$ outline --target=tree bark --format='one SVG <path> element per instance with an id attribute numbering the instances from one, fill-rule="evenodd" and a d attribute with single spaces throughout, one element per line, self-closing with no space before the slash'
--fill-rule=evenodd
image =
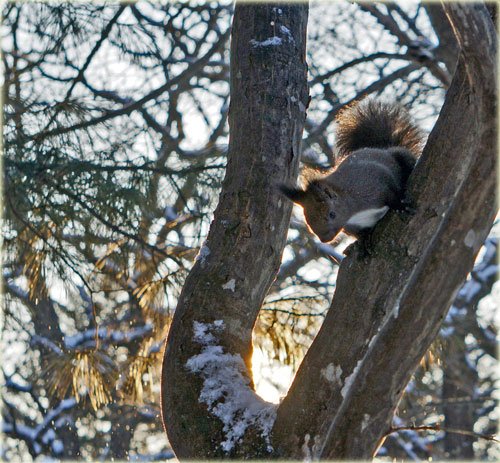
<path id="1" fill-rule="evenodd" d="M 439 40 L 439 44 L 435 52 L 437 58 L 443 62 L 446 66 L 450 75 L 453 76 L 456 67 L 459 48 L 459 46 L 450 23 L 441 3 L 424 3 L 424 7 L 434 30 Z"/>
<path id="2" fill-rule="evenodd" d="M 484 5 L 455 4 L 444 5 L 461 46 L 460 61 L 442 111 L 409 184 L 409 195 L 418 210 L 410 219 L 392 213 L 373 231 L 374 251 L 370 259 L 362 259 L 356 247 L 342 263 L 332 305 L 321 329 L 303 361 L 288 395 L 280 406 L 273 431 L 274 445 L 285 458 L 302 458 L 308 451 L 313 457 L 325 459 L 348 458 L 371 458 L 387 430 L 402 393 L 416 366 L 435 336 L 456 292 L 472 267 L 474 259 L 490 228 L 496 211 L 495 199 L 496 121 L 496 38 L 492 22 Z"/>
<path id="3" fill-rule="evenodd" d="M 203 348 L 218 347 L 235 361 L 242 358 L 246 367 L 237 369 L 238 381 L 250 380 L 247 393 L 255 403 L 262 402 L 252 390 L 249 370 L 252 351 L 252 329 L 263 299 L 276 275 L 285 243 L 292 205 L 278 194 L 277 184 L 294 181 L 298 173 L 299 151 L 308 97 L 305 51 L 308 4 L 236 4 L 232 25 L 231 60 L 231 101 L 229 114 L 230 136 L 227 170 L 219 200 L 207 239 L 194 266 L 185 283 L 168 337 L 162 372 L 162 415 L 171 446 L 179 458 L 202 459 L 267 454 L 268 446 L 259 432 L 254 430 L 251 445 L 230 446 L 228 435 L 234 431 L 225 429 L 223 419 L 205 402 L 200 402 L 200 393 L 206 389 L 208 379 L 189 370 L 188 361 L 205 352 Z M 221 408 L 232 399 L 225 390 L 215 403 Z M 208 346 L 203 344 L 207 337 L 217 335 L 217 345 Z M 196 334 L 211 327 L 218 333 L 207 332 L 204 340 Z M 242 423 L 244 410 L 232 410 Z M 223 327 L 213 323 L 222 319 Z"/>

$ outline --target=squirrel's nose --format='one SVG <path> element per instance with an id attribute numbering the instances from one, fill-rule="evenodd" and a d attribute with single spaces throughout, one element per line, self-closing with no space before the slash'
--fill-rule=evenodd
<path id="1" fill-rule="evenodd" d="M 317 235 L 319 238 L 321 242 L 326 243 L 333 241 L 340 231 L 342 229 L 335 227 L 335 229 L 331 230 L 329 230 L 325 233 L 321 233 L 321 235 Z"/>
<path id="2" fill-rule="evenodd" d="M 328 235 L 329 236 L 324 235 L 326 236 L 319 237 L 321 242 L 326 243 L 327 243 L 333 240 L 334 236 Z"/>

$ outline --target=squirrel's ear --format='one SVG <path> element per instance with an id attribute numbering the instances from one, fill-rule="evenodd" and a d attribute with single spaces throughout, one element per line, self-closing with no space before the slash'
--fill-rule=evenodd
<path id="1" fill-rule="evenodd" d="M 297 188 L 291 188 L 283 184 L 279 186 L 280 191 L 288 198 L 294 202 L 298 204 L 302 204 L 307 194 L 304 190 Z"/>

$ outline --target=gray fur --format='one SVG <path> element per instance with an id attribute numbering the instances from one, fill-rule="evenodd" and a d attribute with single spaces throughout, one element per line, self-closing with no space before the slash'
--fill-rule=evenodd
<path id="1" fill-rule="evenodd" d="M 350 119 L 353 134 L 363 133 L 367 142 L 374 140 L 383 140 L 388 142 L 388 148 L 368 147 L 354 150 L 329 172 L 323 173 L 307 174 L 305 189 L 282 187 L 282 192 L 292 200 L 303 207 L 306 221 L 311 231 L 317 235 L 322 242 L 331 242 L 341 230 L 356 237 L 364 230 L 372 228 L 385 214 L 388 208 L 399 208 L 404 195 L 407 181 L 415 163 L 418 153 L 410 150 L 415 150 L 418 144 L 416 139 L 417 129 L 409 123 L 409 118 L 403 118 L 401 110 L 389 110 L 390 106 L 367 103 L 370 109 L 369 113 L 363 112 L 363 128 L 361 132 Z M 372 114 L 377 123 L 372 127 L 387 127 L 388 132 L 368 137 L 367 128 L 372 126 L 366 120 L 366 114 Z M 343 125 L 343 150 L 347 145 L 346 140 L 353 137 Z M 398 142 L 408 143 L 408 147 L 391 145 L 391 136 Z M 398 114 L 398 121 L 388 121 L 384 124 L 384 117 L 390 117 Z M 402 130 L 412 134 L 412 137 L 401 137 Z M 350 110 L 349 118 L 361 112 Z M 355 142 L 363 147 L 363 139 Z M 349 146 L 356 145 L 353 140 Z M 402 127 L 403 122 L 409 126 Z"/>

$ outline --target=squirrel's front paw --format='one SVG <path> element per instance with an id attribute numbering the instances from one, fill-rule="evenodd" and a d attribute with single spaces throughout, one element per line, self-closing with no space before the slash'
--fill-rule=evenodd
<path id="1" fill-rule="evenodd" d="M 397 213 L 412 215 L 414 215 L 417 211 L 416 207 L 411 200 L 405 197 L 406 198 L 403 198 L 395 209 Z"/>
<path id="2" fill-rule="evenodd" d="M 358 257 L 361 259 L 369 258 L 373 255 L 372 236 L 371 230 L 367 231 L 362 231 L 358 233 L 358 237 L 357 242 L 347 248 L 349 254 L 352 252 L 351 247 L 357 250 Z M 348 255 L 345 251 L 343 252 Z"/>

